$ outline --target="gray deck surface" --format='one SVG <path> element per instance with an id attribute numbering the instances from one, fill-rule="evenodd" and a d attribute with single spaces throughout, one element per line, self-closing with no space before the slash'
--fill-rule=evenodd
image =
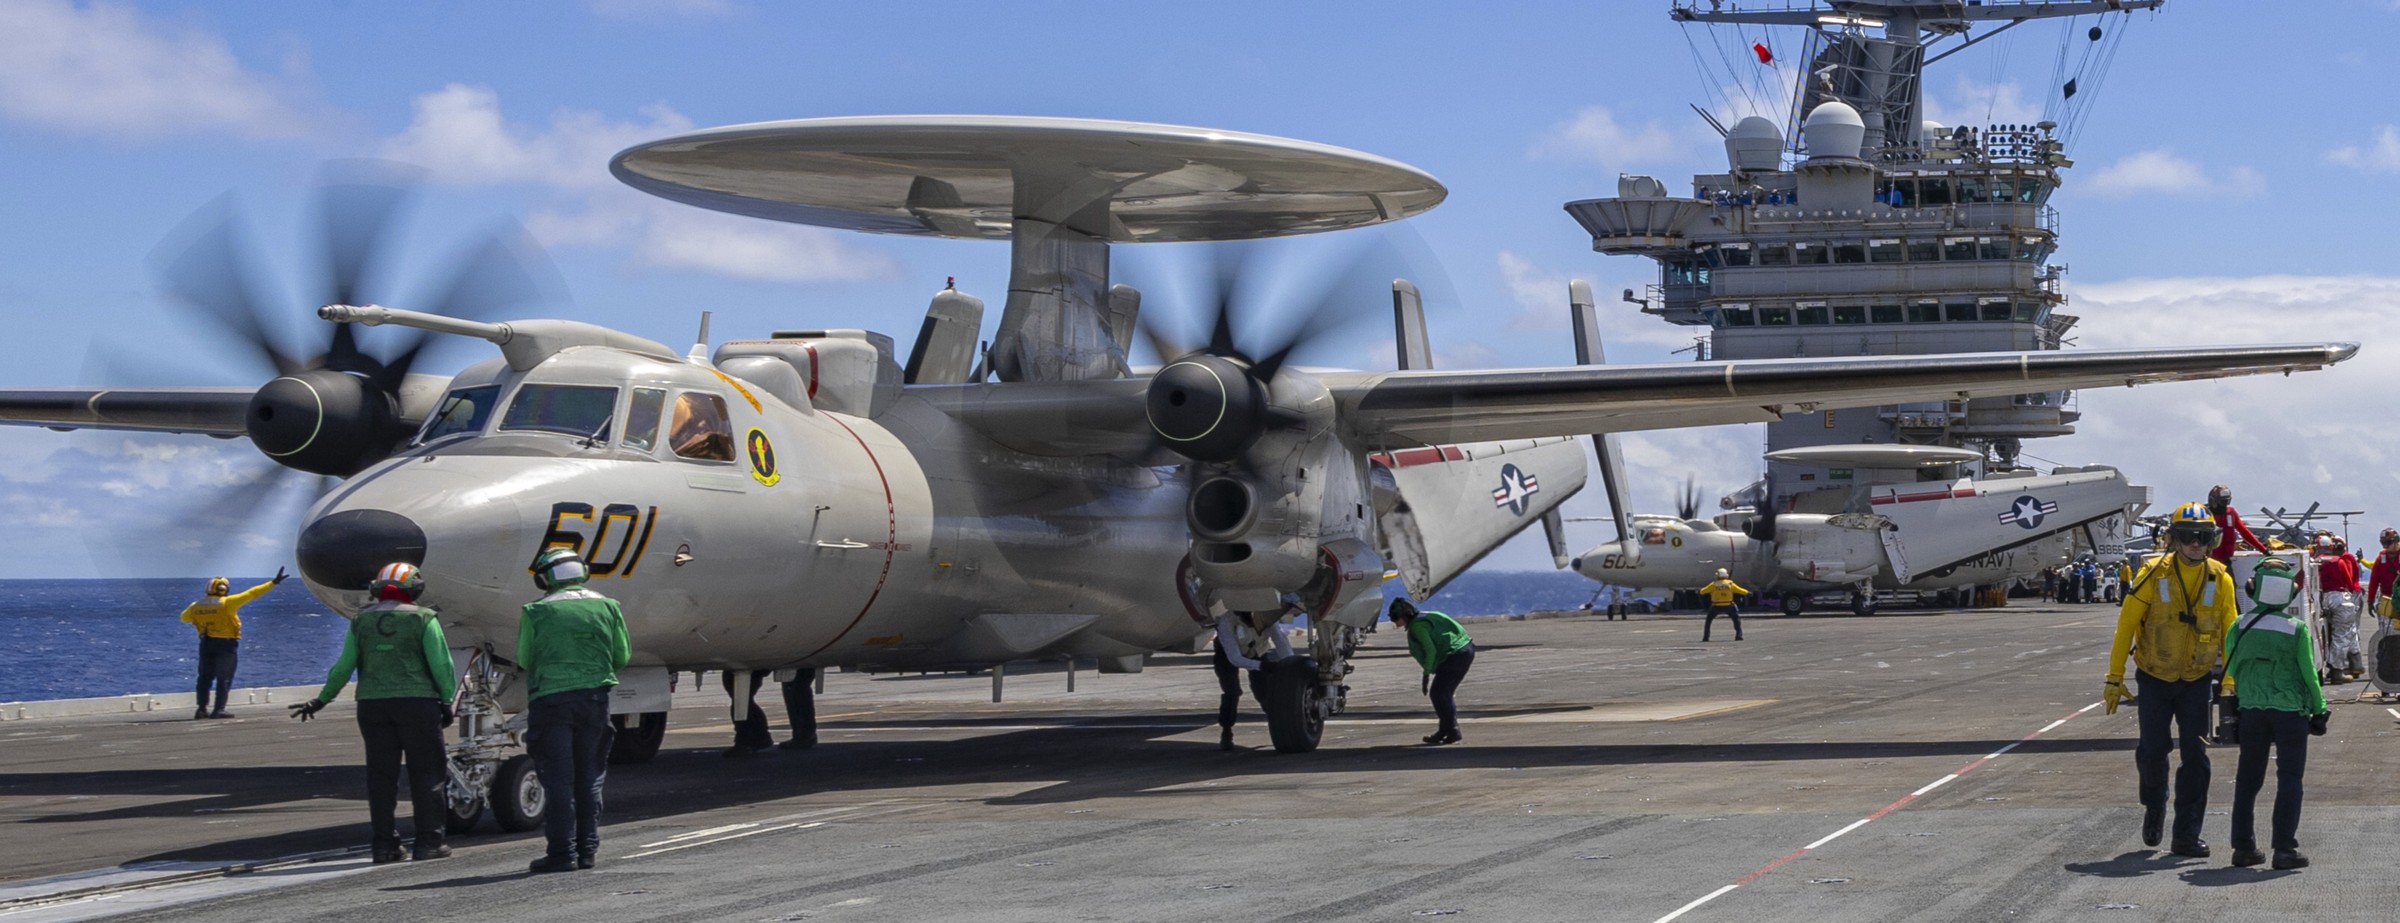
<path id="1" fill-rule="evenodd" d="M 1248 752 L 1215 749 L 1214 682 L 1203 657 L 1161 657 L 1143 675 L 1107 676 L 1011 672 L 1006 705 L 991 705 L 989 678 L 830 676 L 820 748 L 734 761 L 716 754 L 729 737 L 721 708 L 681 707 L 659 760 L 611 772 L 601 868 L 571 875 L 525 876 L 539 836 L 474 833 L 451 861 L 366 868 L 355 857 L 46 904 L 21 899 L 79 885 L 7 886 L 89 870 L 197 869 L 360 845 L 366 838 L 359 747 L 346 702 L 305 726 L 263 705 L 232 721 L 95 718 L 0 724 L 0 923 L 126 914 L 179 921 L 508 919 L 513 920 L 1657 920 L 1736 883 L 1678 920 L 2390 920 L 2400 915 L 2399 720 L 2352 685 L 2332 688 L 2334 734 L 2313 740 L 2302 841 L 2316 865 L 2302 873 L 2231 869 L 2227 829 L 2234 751 L 2217 747 L 2207 830 L 2216 858 L 2184 860 L 2139 845 L 2132 770 L 2133 712 L 2078 711 L 2096 700 L 2114 607 L 2023 606 L 1997 611 L 1749 619 L 1747 641 L 1702 643 L 1692 616 L 1471 623 L 1482 652 L 1461 693 L 1467 741 L 1444 749 L 1416 745 L 1432 724 L 1395 634 L 1369 635 L 1352 702 L 1314 755 L 1275 755 L 1253 708 L 1238 733 Z M 772 686 L 760 696 L 782 729 Z"/>

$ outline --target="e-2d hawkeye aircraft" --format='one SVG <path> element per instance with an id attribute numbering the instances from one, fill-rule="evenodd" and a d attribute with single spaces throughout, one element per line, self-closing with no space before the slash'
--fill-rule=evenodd
<path id="1" fill-rule="evenodd" d="M 1909 473 L 1922 468 L 1927 479 L 1898 481 L 1869 479 L 1856 488 L 1812 491 L 1782 501 L 1792 507 L 1821 506 L 1828 495 L 1841 502 L 1839 512 L 1777 510 L 1763 481 L 1722 501 L 1730 512 L 1716 518 L 1636 514 L 1617 540 L 1600 544 L 1572 560 L 1571 568 L 1604 584 L 1629 587 L 1697 588 L 1722 567 L 1753 592 L 1780 594 L 1785 615 L 1800 614 L 1812 593 L 1849 589 L 1853 613 L 1870 616 L 1876 610 L 1875 590 L 1956 588 L 1997 584 L 2032 573 L 2062 552 L 2071 530 L 2114 516 L 2138 514 L 2148 493 L 2108 466 L 2060 467 L 2047 474 L 2013 470 L 1978 478 L 1956 477 L 1959 467 L 1982 459 L 1977 451 L 1942 447 L 1890 445 L 1796 447 L 1767 454 L 1770 461 L 1843 467 L 1859 472 Z"/>
<path id="2" fill-rule="evenodd" d="M 531 560 L 552 545 L 582 549 L 598 589 L 624 602 L 635 653 L 614 700 L 633 756 L 655 750 L 663 733 L 669 671 L 986 666 L 1033 658 L 1096 657 L 1102 669 L 1134 670 L 1151 651 L 1190 649 L 1207 619 L 1237 618 L 1253 654 L 1281 619 L 1309 615 L 1298 651 L 1268 668 L 1260 690 L 1277 750 L 1310 751 L 1343 703 L 1355 634 L 1377 618 L 1387 568 L 1420 599 L 1582 485 L 1580 434 L 1771 420 L 1784 412 L 2315 369 L 2349 358 L 2354 343 L 1479 370 L 1427 369 L 1421 316 L 1403 333 L 1400 371 L 1308 371 L 1289 363 L 1289 346 L 1245 352 L 1222 308 L 1206 346 L 1179 349 L 1154 335 L 1166 365 L 1152 372 L 1128 366 L 1141 293 L 1109 283 L 1112 244 L 1264 238 L 1374 225 L 1430 210 L 1447 190 L 1416 168 L 1346 149 L 1238 132 L 1114 121 L 948 116 L 796 120 L 704 130 L 628 148 L 610 164 L 621 181 L 674 201 L 756 217 L 862 231 L 1012 241 L 1010 290 L 991 347 L 976 359 L 982 304 L 952 291 L 937 295 L 908 355 L 879 333 L 803 330 L 681 353 L 652 340 L 573 320 L 484 321 L 374 306 L 344 286 L 318 313 L 338 326 L 325 357 L 292 364 L 258 389 L 87 388 L 0 392 L 0 422 L 244 436 L 280 465 L 345 479 L 310 508 L 295 551 L 309 590 L 340 612 L 356 611 L 374 569 L 395 560 L 418 562 L 451 641 L 469 652 L 450 796 L 470 820 L 487 799 L 506 826 L 530 826 L 540 795 L 516 746 L 522 694 L 507 678 Z M 415 346 L 386 361 L 365 355 L 348 325 L 392 325 L 492 342 L 500 355 L 447 377 L 410 372 Z"/>

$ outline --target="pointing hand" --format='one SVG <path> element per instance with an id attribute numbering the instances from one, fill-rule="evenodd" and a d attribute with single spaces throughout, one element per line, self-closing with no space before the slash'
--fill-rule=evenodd
<path id="1" fill-rule="evenodd" d="M 272 585 L 279 585 L 290 577 L 285 568 L 279 567 L 278 571 L 271 580 Z"/>
<path id="2" fill-rule="evenodd" d="M 327 703 L 318 699 L 311 699 L 309 701 L 289 706 L 292 716 L 304 722 L 312 719 Z"/>

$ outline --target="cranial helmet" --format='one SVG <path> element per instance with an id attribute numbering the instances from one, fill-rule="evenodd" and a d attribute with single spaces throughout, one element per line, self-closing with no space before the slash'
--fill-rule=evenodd
<path id="1" fill-rule="evenodd" d="M 547 550 L 537 557 L 532 567 L 532 573 L 538 588 L 548 591 L 579 585 L 588 579 L 589 573 L 582 558 L 574 549 L 561 547 Z"/>
<path id="2" fill-rule="evenodd" d="M 1725 568 L 1717 568 L 1714 573 L 1715 577 L 1721 579 L 1729 578 L 1729 571 Z"/>
<path id="3" fill-rule="evenodd" d="M 2400 529 L 2390 528 L 2386 527 L 2381 533 L 2379 540 L 2381 544 L 2389 545 L 2400 541 Z"/>
<path id="4" fill-rule="evenodd" d="M 2280 557 L 2266 557 L 2259 562 L 2246 588 L 2249 595 L 2263 607 L 2278 608 L 2289 605 L 2296 596 L 2297 591 L 2291 563 Z"/>
<path id="5" fill-rule="evenodd" d="M 2231 495 L 2230 488 L 2226 485 L 2220 484 L 2212 487 L 2209 492 L 2206 507 L 2212 511 L 2219 511 L 2229 508 L 2231 504 Z"/>
<path id="6" fill-rule="evenodd" d="M 207 588 L 207 595 L 214 597 L 222 597 L 230 594 L 230 583 L 227 577 L 218 576 L 210 579 Z"/>
<path id="7" fill-rule="evenodd" d="M 369 583 L 368 590 L 379 600 L 393 600 L 413 602 L 423 593 L 424 585 L 420 570 L 414 565 L 406 563 L 394 563 L 383 567 Z"/>
<path id="8" fill-rule="evenodd" d="M 2185 503 L 2178 507 L 2170 517 L 2168 531 L 2170 540 L 2179 544 L 2197 541 L 2212 546 L 2217 542 L 2219 532 L 2213 517 L 2207 508 L 2198 503 Z"/>
<path id="9" fill-rule="evenodd" d="M 1414 619 L 1418 614 L 1417 608 L 1408 600 L 1404 598 L 1394 598 L 1391 603 L 1387 614 L 1395 622 L 1410 620 Z"/>

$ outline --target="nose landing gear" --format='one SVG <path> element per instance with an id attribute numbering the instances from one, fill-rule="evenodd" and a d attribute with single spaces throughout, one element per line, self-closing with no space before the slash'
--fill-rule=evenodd
<path id="1" fill-rule="evenodd" d="M 469 659 L 455 705 L 458 738 L 448 746 L 449 767 L 447 828 L 452 834 L 470 831 L 489 807 L 499 827 L 511 833 L 539 827 L 542 805 L 541 787 L 534 780 L 530 757 L 522 753 L 526 716 L 505 714 L 500 699 L 516 674 L 499 668 L 488 645 L 475 651 Z"/>

